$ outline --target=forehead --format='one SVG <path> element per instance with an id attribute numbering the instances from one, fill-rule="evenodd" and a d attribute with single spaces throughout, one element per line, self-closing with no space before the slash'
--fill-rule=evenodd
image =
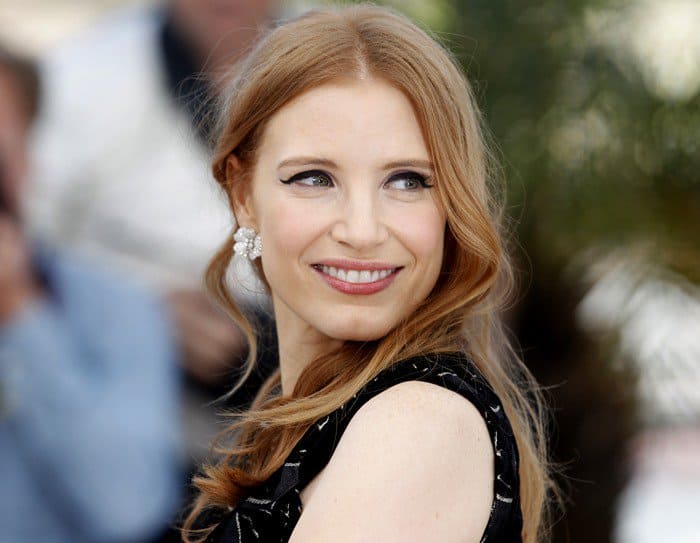
<path id="1" fill-rule="evenodd" d="M 399 158 L 430 159 L 421 128 L 410 101 L 402 92 L 383 80 L 377 79 L 364 79 L 333 82 L 312 89 L 297 97 L 278 111 L 268 122 L 260 147 L 260 158 L 299 154 L 323 155 L 335 160 L 351 162 L 386 161 Z"/>

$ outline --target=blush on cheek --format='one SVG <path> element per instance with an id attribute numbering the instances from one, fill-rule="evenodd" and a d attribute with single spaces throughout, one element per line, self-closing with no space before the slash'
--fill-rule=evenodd
<path id="1" fill-rule="evenodd" d="M 298 211 L 291 206 L 280 206 L 277 212 L 273 214 L 268 225 L 267 237 L 274 238 L 274 243 L 286 252 L 297 253 L 307 245 L 312 238 L 312 233 L 317 227 L 317 222 L 314 218 L 313 211 Z"/>
<path id="2" fill-rule="evenodd" d="M 403 237 L 410 246 L 416 256 L 420 259 L 426 259 L 430 261 L 437 259 L 441 262 L 442 256 L 446 223 L 442 217 L 438 216 L 434 213 L 414 214 L 406 224 L 410 226 L 410 230 L 405 227 Z"/>
<path id="3" fill-rule="evenodd" d="M 422 303 L 432 290 L 436 283 L 441 269 L 444 255 L 444 239 L 446 223 L 442 216 L 433 209 L 413 215 L 410 230 L 405 232 L 404 239 L 406 244 L 409 245 L 416 259 L 422 276 L 419 284 L 413 293 L 412 306 L 416 307 Z"/>
<path id="4" fill-rule="evenodd" d="M 276 202 L 272 202 L 261 222 L 261 233 L 263 240 L 263 257 L 269 260 L 282 258 L 285 262 L 280 262 L 279 266 L 289 266 L 292 262 L 302 258 L 309 246 L 311 246 L 322 233 L 323 225 L 318 212 L 318 208 L 314 209 L 307 201 L 296 201 L 291 198 Z"/>

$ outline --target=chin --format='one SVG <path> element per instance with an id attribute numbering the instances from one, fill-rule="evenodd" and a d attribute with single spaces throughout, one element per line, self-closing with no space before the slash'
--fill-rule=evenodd
<path id="1" fill-rule="evenodd" d="M 395 326 L 395 322 L 368 321 L 367 319 L 348 319 L 341 322 L 333 323 L 326 322 L 322 329 L 323 333 L 329 337 L 339 340 L 346 341 L 373 341 L 381 339 L 387 335 Z"/>

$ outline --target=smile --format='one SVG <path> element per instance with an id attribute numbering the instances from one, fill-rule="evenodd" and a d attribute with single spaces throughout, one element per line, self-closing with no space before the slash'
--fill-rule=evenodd
<path id="1" fill-rule="evenodd" d="M 391 267 L 368 263 L 364 263 L 356 266 L 351 264 L 346 267 L 335 266 L 323 264 L 316 264 L 311 266 L 325 282 L 330 287 L 346 294 L 361 295 L 373 294 L 388 287 L 402 268 L 398 267 Z"/>
<path id="2" fill-rule="evenodd" d="M 358 284 L 365 284 L 375 282 L 381 279 L 384 279 L 396 271 L 396 268 L 385 269 L 381 270 L 358 270 L 337 268 L 332 266 L 321 266 L 321 271 L 330 276 L 349 283 Z"/>

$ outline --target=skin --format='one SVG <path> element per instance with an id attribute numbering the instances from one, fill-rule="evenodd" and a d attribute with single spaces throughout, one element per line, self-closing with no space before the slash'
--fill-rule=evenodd
<path id="1" fill-rule="evenodd" d="M 330 351 L 346 340 L 370 340 L 383 337 L 426 298 L 437 281 L 443 257 L 445 217 L 434 190 L 420 186 L 406 171 L 420 174 L 435 184 L 428 151 L 418 121 L 407 97 L 382 79 L 342 80 L 307 91 L 277 112 L 269 121 L 256 156 L 250 184 L 239 183 L 232 194 L 238 223 L 259 231 L 263 241 L 262 268 L 270 287 L 278 331 L 283 394 L 290 394 L 302 370 L 317 356 Z M 295 543 L 380 541 L 389 542 L 421 541 L 478 542 L 488 519 L 493 495 L 493 454 L 485 424 L 474 406 L 456 393 L 431 384 L 412 381 L 392 387 L 369 401 L 352 419 L 328 465 L 302 492 L 303 512 L 290 541 Z M 366 262 L 382 262 L 401 269 L 387 288 L 371 295 L 350 294 L 331 288 L 313 266 L 329 258 Z M 228 170 L 242 175 L 240 162 L 232 155 Z M 323 170 L 323 174 L 297 175 L 309 170 Z M 294 156 L 305 159 L 280 165 Z M 287 185 L 280 180 L 297 180 Z"/>
<path id="2" fill-rule="evenodd" d="M 221 381 L 229 374 L 232 366 L 243 360 L 246 348 L 245 338 L 240 330 L 225 314 L 212 304 L 203 291 L 191 289 L 180 289 L 167 292 L 166 298 L 172 319 L 177 329 L 177 334 L 182 354 L 181 362 L 187 373 L 201 383 L 213 386 L 220 386 Z"/>
<path id="3" fill-rule="evenodd" d="M 25 111 L 25 105 L 20 92 L 19 87 L 12 74 L 6 67 L 0 65 L 0 186 L 8 209 L 0 211 L 0 300 L 0 324 L 9 321 L 21 312 L 29 303 L 40 295 L 40 289 L 34 276 L 30 261 L 28 241 L 22 231 L 19 219 L 19 199 L 27 168 L 27 138 L 30 121 Z"/>

